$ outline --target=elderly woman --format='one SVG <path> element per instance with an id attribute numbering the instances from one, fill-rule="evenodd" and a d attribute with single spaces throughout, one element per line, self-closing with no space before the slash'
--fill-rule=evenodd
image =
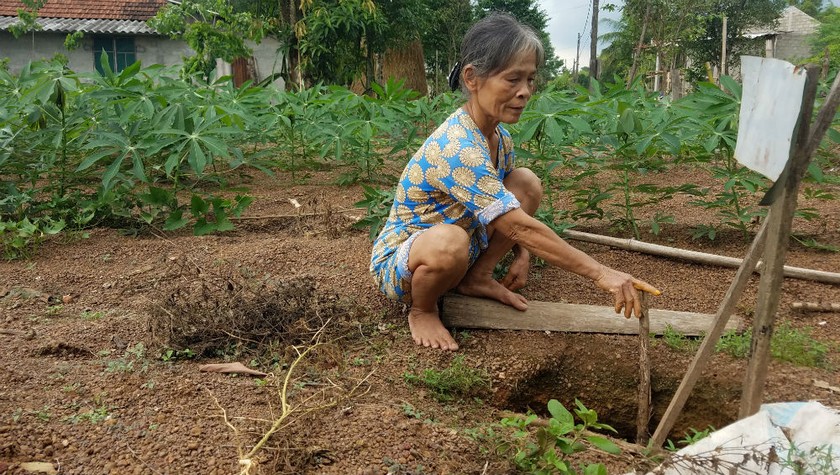
<path id="1" fill-rule="evenodd" d="M 388 297 L 410 305 L 408 320 L 412 336 L 417 345 L 448 350 L 458 350 L 457 343 L 441 322 L 437 305 L 440 297 L 451 289 L 466 295 L 494 299 L 522 311 L 528 308 L 528 301 L 515 291 L 526 285 L 531 253 L 554 265 L 590 279 L 600 288 L 614 294 L 616 313 L 624 309 L 625 318 L 640 313 L 640 301 L 637 289 L 654 293 L 658 291 L 646 283 L 603 265 L 568 244 L 533 216 L 542 198 L 541 180 L 529 169 L 515 167 L 511 136 L 499 123 L 517 123 L 534 89 L 534 80 L 544 55 L 541 41 L 534 31 L 507 14 L 492 14 L 474 25 L 462 40 L 461 59 L 452 74 L 453 89 L 459 84 L 467 99 L 466 104 L 457 110 L 429 137 L 407 165 L 399 181 L 389 218 L 373 246 L 371 270 L 380 288 Z M 494 266 L 512 249 L 515 256 L 506 275 L 500 282 L 493 279 Z"/>

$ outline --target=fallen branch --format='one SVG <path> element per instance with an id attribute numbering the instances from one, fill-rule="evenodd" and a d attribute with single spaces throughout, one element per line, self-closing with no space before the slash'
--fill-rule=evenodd
<path id="1" fill-rule="evenodd" d="M 806 302 L 794 302 L 790 305 L 792 309 L 797 310 L 811 312 L 840 312 L 840 303 L 828 303 Z"/>
<path id="2" fill-rule="evenodd" d="M 734 268 L 740 268 L 743 259 L 718 255 L 696 251 L 682 249 L 639 241 L 632 239 L 625 239 L 599 235 L 566 229 L 563 234 L 570 239 L 604 245 L 626 250 L 711 265 Z M 840 273 L 836 273 L 789 266 L 784 266 L 783 276 L 831 284 L 840 284 Z M 760 260 L 754 272 L 760 272 L 764 266 Z"/>

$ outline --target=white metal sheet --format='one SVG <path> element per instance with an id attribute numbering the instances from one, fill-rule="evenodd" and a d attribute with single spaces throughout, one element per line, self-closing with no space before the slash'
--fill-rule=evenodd
<path id="1" fill-rule="evenodd" d="M 794 130 L 800 111 L 806 76 L 804 68 L 797 68 L 792 64 L 778 59 L 741 56 L 741 67 L 743 82 L 738 134 L 735 156 L 739 163 L 775 181 L 783 170 L 790 156 Z"/>

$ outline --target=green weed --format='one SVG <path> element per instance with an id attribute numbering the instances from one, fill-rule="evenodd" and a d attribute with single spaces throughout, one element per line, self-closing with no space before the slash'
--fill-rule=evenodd
<path id="1" fill-rule="evenodd" d="M 411 384 L 424 386 L 432 391 L 433 395 L 440 401 L 448 401 L 458 398 L 466 398 L 471 397 L 489 386 L 490 382 L 489 375 L 482 369 L 476 369 L 465 365 L 463 355 L 454 357 L 449 367 L 442 370 L 427 369 L 418 374 L 405 372 L 402 379 Z"/>
<path id="2" fill-rule="evenodd" d="M 809 327 L 798 329 L 792 327 L 789 322 L 783 322 L 775 328 L 771 341 L 771 354 L 773 358 L 800 366 L 824 368 L 828 362 L 827 358 L 829 351 L 829 346 L 817 340 L 811 334 L 813 330 Z M 744 358 L 749 356 L 752 334 L 751 329 L 741 333 L 733 331 L 728 332 L 723 335 L 716 346 L 716 350 L 726 353 L 737 358 Z"/>
<path id="3" fill-rule="evenodd" d="M 107 419 L 111 416 L 109 408 L 106 405 L 103 404 L 84 412 L 72 415 L 66 418 L 66 421 L 75 424 L 82 422 L 88 422 L 92 424 L 98 423 Z"/>
<path id="4" fill-rule="evenodd" d="M 690 428 L 683 438 L 679 440 L 676 444 L 670 439 L 667 440 L 664 448 L 669 451 L 676 452 L 682 448 L 693 444 L 706 437 L 716 430 L 713 426 L 709 426 L 703 430 L 699 430 L 692 428 Z"/>
<path id="5" fill-rule="evenodd" d="M 84 310 L 79 316 L 84 320 L 90 321 L 94 321 L 98 320 L 102 318 L 106 315 L 106 312 L 100 311 L 92 311 Z"/>

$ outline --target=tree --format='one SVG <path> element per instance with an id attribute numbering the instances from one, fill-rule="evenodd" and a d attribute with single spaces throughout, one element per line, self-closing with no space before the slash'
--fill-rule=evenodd
<path id="1" fill-rule="evenodd" d="M 788 0 L 788 4 L 796 7 L 805 13 L 815 18 L 819 17 L 824 7 L 822 0 Z"/>
<path id="2" fill-rule="evenodd" d="M 821 62 L 826 50 L 828 51 L 829 59 L 829 68 L 833 71 L 840 69 L 840 7 L 831 6 L 820 17 L 821 24 L 813 41 L 812 46 L 816 55 L 812 60 L 817 63 Z"/>
<path id="3" fill-rule="evenodd" d="M 422 24 L 421 38 L 423 45 L 427 67 L 433 78 L 435 84 L 442 85 L 443 89 L 448 90 L 445 78 L 453 67 L 458 58 L 462 38 L 473 22 L 473 12 L 469 0 L 424 0 L 424 12 L 425 20 Z"/>
<path id="4" fill-rule="evenodd" d="M 184 0 L 180 3 L 167 5 L 148 21 L 150 26 L 162 34 L 185 41 L 195 53 L 192 57 L 184 57 L 184 75 L 200 73 L 207 81 L 215 68 L 217 57 L 231 63 L 234 59 L 252 56 L 252 50 L 245 44 L 246 39 L 260 41 L 265 35 L 266 31 L 262 22 L 255 20 L 248 12 L 235 12 L 230 4 L 224 0 Z"/>
<path id="5" fill-rule="evenodd" d="M 723 18 L 727 17 L 727 63 L 735 63 L 742 54 L 760 54 L 763 50 L 763 45 L 742 35 L 748 28 L 764 26 L 772 24 L 778 19 L 787 3 L 783 0 L 762 0 L 758 1 L 738 0 L 711 0 L 708 4 L 708 9 L 698 17 L 697 24 L 700 34 L 684 43 L 685 52 L 692 61 L 693 67 L 688 71 L 690 79 L 706 78 L 705 63 L 720 67 L 720 60 L 723 29 Z"/>

